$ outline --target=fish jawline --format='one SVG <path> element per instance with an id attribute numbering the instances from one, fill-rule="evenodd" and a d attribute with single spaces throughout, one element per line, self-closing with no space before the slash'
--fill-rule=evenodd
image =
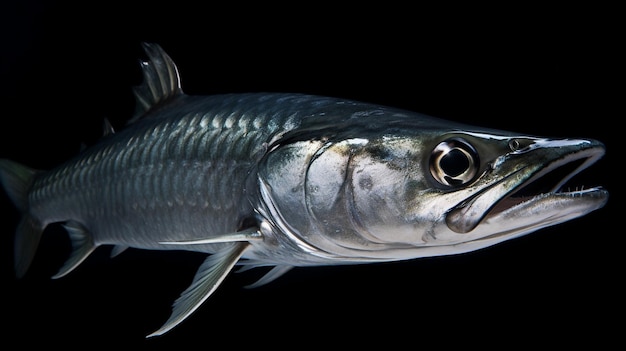
<path id="1" fill-rule="evenodd" d="M 495 208 L 484 218 L 473 232 L 474 236 L 481 238 L 473 241 L 480 242 L 494 240 L 505 240 L 497 238 L 507 238 L 520 236 L 543 228 L 565 222 L 587 214 L 604 206 L 608 199 L 608 192 L 600 186 L 588 189 L 566 192 L 545 193 L 519 200 L 515 198 L 502 200 L 506 203 L 499 209 Z"/>
<path id="2" fill-rule="evenodd" d="M 591 208 L 583 213 L 587 213 L 597 208 L 594 201 L 586 200 L 597 198 L 603 199 L 602 206 L 606 200 L 608 193 L 600 188 L 590 188 L 586 190 L 578 190 L 566 192 L 560 192 L 561 187 L 570 179 L 597 161 L 604 153 L 601 148 L 590 148 L 563 156 L 547 165 L 532 172 L 508 191 L 493 200 L 492 205 L 477 213 L 474 204 L 483 201 L 489 201 L 488 197 L 492 191 L 498 191 L 508 183 L 510 175 L 506 176 L 495 184 L 477 194 L 471 198 L 454 207 L 447 215 L 446 221 L 449 228 L 458 233 L 468 233 L 474 230 L 485 221 L 501 217 L 500 213 L 523 209 L 527 216 L 536 216 L 538 210 L 550 211 L 554 207 L 559 207 L 561 211 L 569 211 L 564 205 L 579 207 L 587 207 Z M 531 184 L 541 181 L 549 174 L 565 165 L 570 165 L 575 162 L 579 162 L 578 166 L 564 175 L 546 192 L 541 192 L 527 196 L 515 196 Z M 541 225 L 540 221 L 535 220 L 536 224 Z"/>
<path id="3" fill-rule="evenodd" d="M 489 212 L 482 221 L 487 221 L 497 217 L 501 217 L 505 214 L 511 214 L 516 213 L 517 217 L 523 214 L 528 215 L 537 214 L 542 210 L 547 210 L 552 207 L 561 212 L 567 212 L 567 206 L 590 204 L 583 207 L 593 207 L 588 212 L 603 206 L 595 206 L 591 203 L 600 202 L 604 205 L 608 197 L 608 192 L 601 187 L 592 187 L 592 188 L 563 192 L 542 193 L 534 196 L 516 197 L 508 196 L 497 203 Z M 555 207 L 562 207 L 557 209 Z"/>

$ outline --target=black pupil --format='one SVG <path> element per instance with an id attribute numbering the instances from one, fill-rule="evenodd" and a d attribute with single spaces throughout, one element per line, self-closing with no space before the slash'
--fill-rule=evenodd
<path id="1" fill-rule="evenodd" d="M 442 157 L 439 164 L 441 168 L 445 173 L 447 175 L 451 177 L 455 177 L 465 172 L 470 166 L 470 162 L 467 157 L 465 153 L 457 149 L 452 149 L 447 154 Z"/>

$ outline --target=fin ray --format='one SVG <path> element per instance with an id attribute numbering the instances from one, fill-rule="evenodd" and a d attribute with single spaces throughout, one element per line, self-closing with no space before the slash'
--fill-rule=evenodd
<path id="1" fill-rule="evenodd" d="M 143 48 L 148 57 L 148 61 L 140 61 L 143 74 L 143 83 L 133 89 L 136 100 L 136 109 L 134 117 L 128 123 L 132 123 L 141 118 L 147 112 L 155 106 L 167 100 L 179 95 L 183 95 L 178 69 L 173 61 L 158 44 L 150 43 L 142 43 Z"/>
<path id="2" fill-rule="evenodd" d="M 191 284 L 180 296 L 173 304 L 172 314 L 162 327 L 147 336 L 150 337 L 161 335 L 167 332 L 180 323 L 196 310 L 217 288 L 242 255 L 245 250 L 250 244 L 246 242 L 239 242 L 232 245 L 230 245 L 211 255 L 202 263 L 195 275 Z"/>

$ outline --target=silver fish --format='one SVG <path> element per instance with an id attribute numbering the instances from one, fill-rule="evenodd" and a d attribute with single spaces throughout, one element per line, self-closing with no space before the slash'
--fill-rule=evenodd
<path id="1" fill-rule="evenodd" d="M 113 245 L 112 257 L 129 247 L 156 250 L 187 250 L 208 253 L 189 286 L 175 302 L 170 318 L 149 337 L 164 334 L 189 316 L 213 293 L 236 264 L 242 268 L 271 267 L 252 287 L 269 283 L 294 267 L 395 261 L 473 251 L 578 217 L 605 206 L 609 193 L 599 186 L 562 192 L 563 184 L 604 155 L 604 145 L 596 140 L 542 138 L 454 123 L 404 110 L 342 99 L 296 94 L 260 93 L 196 96 L 183 94 L 176 65 L 157 44 L 142 44 L 149 60 L 140 62 L 145 81 L 135 89 L 137 112 L 124 129 L 115 133 L 107 123 L 105 137 L 73 159 L 49 171 L 40 171 L 0 158 L 0 179 L 9 197 L 23 215 L 15 234 L 15 267 L 17 276 L 23 276 L 29 267 L 44 229 L 51 223 L 62 223 L 71 238 L 73 251 L 54 279 L 68 274 L 101 245 Z"/>

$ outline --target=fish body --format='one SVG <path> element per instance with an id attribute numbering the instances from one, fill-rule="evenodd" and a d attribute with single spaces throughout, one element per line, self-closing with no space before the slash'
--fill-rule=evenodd
<path id="1" fill-rule="evenodd" d="M 298 94 L 262 93 L 192 96 L 183 93 L 175 64 L 157 44 L 144 44 L 149 61 L 142 62 L 144 83 L 136 88 L 137 110 L 135 117 L 118 133 L 106 127 L 107 135 L 69 161 L 49 171 L 37 171 L 8 160 L 0 159 L 0 181 L 23 216 L 15 235 L 15 266 L 18 277 L 24 275 L 29 266 L 44 228 L 51 223 L 62 223 L 71 237 L 73 252 L 55 277 L 67 275 L 99 246 L 114 245 L 113 256 L 128 248 L 199 251 L 208 254 L 189 287 L 174 304 L 171 317 L 152 336 L 163 334 L 184 320 L 210 296 L 236 264 L 249 268 L 272 267 L 254 286 L 265 285 L 294 267 L 394 261 L 467 252 L 488 246 L 581 216 L 605 205 L 609 193 L 600 186 L 565 192 L 560 190 L 568 179 L 603 156 L 605 147 L 599 141 L 583 139 L 550 139 L 470 126 L 399 109 L 343 99 Z"/>

